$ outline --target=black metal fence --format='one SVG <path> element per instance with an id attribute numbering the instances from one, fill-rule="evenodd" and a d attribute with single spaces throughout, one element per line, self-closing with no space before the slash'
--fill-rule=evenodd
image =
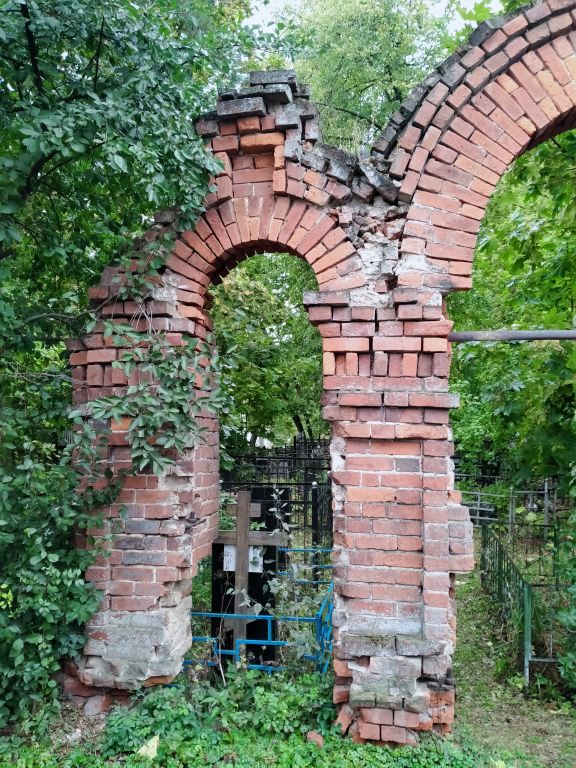
<path id="1" fill-rule="evenodd" d="M 265 510 L 274 509 L 278 518 L 281 514 L 291 529 L 293 546 L 311 547 L 316 546 L 330 548 L 332 544 L 332 510 L 329 441 L 325 439 L 311 441 L 296 437 L 291 445 L 268 449 L 259 448 L 249 453 L 233 456 L 233 467 L 221 472 L 222 490 L 251 489 L 254 500 L 264 503 Z M 507 524 L 509 531 L 519 527 L 526 518 L 541 521 L 546 530 L 554 530 L 554 521 L 564 513 L 560 507 L 555 481 L 546 479 L 535 481 L 523 489 L 515 487 L 505 478 L 490 476 L 474 476 L 456 473 L 456 482 L 462 493 L 462 503 L 469 508 L 471 520 L 476 526 L 496 523 Z"/>
<path id="2" fill-rule="evenodd" d="M 240 489 L 250 489 L 253 501 L 262 503 L 265 515 L 276 519 L 278 526 L 284 526 L 290 535 L 291 546 L 331 548 L 333 523 L 332 510 L 332 493 L 330 479 L 330 458 L 328 441 L 295 440 L 293 445 L 270 449 L 260 449 L 256 452 L 234 456 L 232 468 L 221 471 L 221 484 L 223 490 L 235 492 Z"/>

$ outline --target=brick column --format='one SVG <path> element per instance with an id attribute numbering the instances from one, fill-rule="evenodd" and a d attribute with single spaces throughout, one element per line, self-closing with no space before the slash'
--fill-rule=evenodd
<path id="1" fill-rule="evenodd" d="M 103 528 L 87 532 L 96 537 L 96 546 L 103 551 L 85 575 L 102 592 L 103 598 L 99 611 L 87 625 L 83 658 L 72 671 L 83 686 L 69 681 L 64 687 L 75 696 L 93 697 L 87 711 L 99 711 L 96 702 L 110 699 L 101 689 L 121 690 L 167 681 L 180 672 L 182 659 L 190 644 L 191 581 L 200 559 L 210 553 L 218 522 L 219 493 L 218 474 L 218 422 L 207 412 L 197 419 L 206 431 L 203 439 L 162 476 L 138 471 L 123 479 L 121 492 L 114 503 L 98 511 L 104 519 Z M 210 323 L 199 316 L 194 322 L 181 313 L 169 275 L 159 279 L 155 295 L 145 302 L 145 318 L 134 302 L 116 300 L 122 275 L 117 268 L 107 268 L 97 289 L 91 289 L 91 300 L 98 306 L 103 317 L 130 324 L 137 330 L 151 329 L 164 333 L 169 342 L 179 345 L 184 337 L 204 338 Z M 89 419 L 89 404 L 93 399 L 125 393 L 127 385 L 137 383 L 141 375 L 137 370 L 129 377 L 111 364 L 123 354 L 100 326 L 82 341 L 72 343 L 71 359 L 75 405 L 86 408 Z M 131 467 L 131 456 L 126 437 L 130 420 L 120 419 L 109 425 L 111 431 L 102 454 L 102 466 L 115 472 Z M 162 214 L 148 238 L 159 235 L 170 223 L 170 215 Z M 86 546 L 86 537 L 77 536 L 79 546 Z"/>
<path id="2" fill-rule="evenodd" d="M 307 296 L 310 317 L 324 338 L 324 416 L 333 423 L 332 455 L 335 523 L 334 549 L 336 606 L 334 615 L 336 683 L 333 700 L 342 705 L 339 721 L 356 739 L 415 744 L 416 732 L 429 729 L 444 730 L 453 720 L 453 683 L 450 668 L 455 636 L 455 627 L 451 572 L 470 570 L 473 565 L 471 531 L 467 510 L 461 507 L 453 486 L 452 444 L 448 421 L 449 409 L 458 403 L 448 392 L 449 352 L 446 337 L 451 324 L 444 320 L 441 295 L 437 292 L 398 288 L 372 306 L 337 305 L 340 297 L 330 299 L 320 293 Z"/>

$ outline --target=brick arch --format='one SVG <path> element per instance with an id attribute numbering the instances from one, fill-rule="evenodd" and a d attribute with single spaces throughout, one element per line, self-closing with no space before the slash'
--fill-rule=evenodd
<path id="1" fill-rule="evenodd" d="M 410 205 L 401 246 L 401 257 L 406 263 L 398 269 L 398 285 L 422 285 L 443 291 L 465 290 L 471 287 L 473 254 L 480 222 L 491 194 L 498 181 L 517 157 L 546 140 L 576 126 L 576 4 L 571 0 L 550 0 L 534 5 L 511 17 L 493 20 L 478 28 L 463 51 L 447 60 L 419 93 L 420 100 L 390 142 L 383 137 L 375 144 L 375 154 L 382 150 L 390 162 L 390 175 L 399 181 L 398 196 Z"/>
<path id="2" fill-rule="evenodd" d="M 177 238 L 167 263 L 170 272 L 184 279 L 185 288 L 177 289 L 177 297 L 184 311 L 200 317 L 205 306 L 207 285 L 217 281 L 247 256 L 259 252 L 287 252 L 306 261 L 315 274 L 319 292 L 341 287 L 343 278 L 359 269 L 355 249 L 334 215 L 297 197 L 281 196 L 274 194 L 235 199 L 214 204 L 196 223 L 195 229 L 181 232 Z M 354 287 L 360 287 L 365 279 L 357 275 Z"/>
<path id="3" fill-rule="evenodd" d="M 433 291 L 416 291 L 397 285 L 398 251 L 408 206 L 398 199 L 398 183 L 375 163 L 321 143 L 316 109 L 290 72 L 252 73 L 247 90 L 221 94 L 216 111 L 197 122 L 197 131 L 223 164 L 194 231 L 176 231 L 174 212 L 159 213 L 145 243 L 171 230 L 177 240 L 140 317 L 138 305 L 118 298 L 119 267 L 109 267 L 89 296 L 102 315 L 163 332 L 174 345 L 187 338 L 205 338 L 210 327 L 205 298 L 206 288 L 246 255 L 266 248 L 288 250 L 307 260 L 316 274 L 319 290 L 303 296 L 310 318 L 323 339 L 324 416 L 331 424 L 335 585 L 334 626 L 334 700 L 340 708 L 340 725 L 360 740 L 414 742 L 419 730 L 448 730 L 453 716 L 453 692 L 449 676 L 455 628 L 451 573 L 471 569 L 471 543 L 467 513 L 451 490 L 451 448 L 447 409 L 455 403 L 447 391 L 447 351 L 440 295 Z M 190 639 L 190 588 L 198 560 L 210 552 L 218 521 L 218 437 L 215 419 L 204 413 L 198 419 L 207 429 L 207 441 L 179 458 L 174 468 L 161 476 L 140 474 L 126 479 L 118 502 L 105 509 L 108 550 L 85 575 L 105 593 L 100 609 L 87 626 L 87 643 L 68 690 L 76 696 L 95 696 L 102 707 L 116 692 L 166 681 L 177 673 Z M 111 365 L 119 353 L 99 328 L 76 344 L 71 358 L 75 403 L 124 392 L 129 381 Z M 125 421 L 115 421 L 103 467 L 127 467 L 130 462 Z"/>
<path id="4" fill-rule="evenodd" d="M 444 315 L 443 293 L 469 288 L 475 235 L 491 190 L 514 157 L 540 141 L 573 125 L 576 1 L 550 0 L 511 16 L 481 24 L 468 43 L 415 90 L 365 158 L 322 144 L 317 110 L 291 71 L 251 73 L 245 89 L 221 93 L 214 111 L 197 121 L 197 131 L 222 164 L 194 231 L 175 231 L 173 211 L 159 214 L 147 241 L 171 229 L 177 240 L 146 306 L 146 319 L 135 316 L 136 304 L 117 299 L 118 268 L 109 267 L 90 296 L 103 314 L 164 332 L 175 345 L 185 337 L 205 338 L 210 327 L 205 290 L 248 254 L 264 250 L 285 250 L 306 259 L 316 274 L 319 289 L 303 298 L 323 340 L 324 416 L 330 422 L 334 521 L 334 697 L 342 729 L 361 741 L 414 743 L 421 730 L 449 731 L 454 717 L 454 683 L 451 672 L 455 629 L 454 575 L 474 567 L 469 515 L 455 489 L 449 412 L 458 399 L 449 393 L 450 349 L 447 337 L 452 324 Z M 209 553 L 218 522 L 218 442 L 214 419 L 202 414 L 209 440 L 179 459 L 174 470 L 162 476 L 140 475 L 126 479 L 120 500 L 128 506 L 128 516 L 120 519 L 118 503 L 105 510 L 112 536 L 110 550 L 86 574 L 105 593 L 101 609 L 87 627 L 87 644 L 70 692 L 85 695 L 162 681 L 177 673 L 189 639 L 190 585 L 198 559 Z M 125 390 L 127 380 L 110 365 L 118 354 L 99 329 L 74 347 L 71 359 L 76 403 Z M 130 460 L 122 421 L 114 424 L 105 464 L 125 467 Z"/>
<path id="5" fill-rule="evenodd" d="M 370 367 L 366 317 L 359 294 L 354 310 L 349 307 L 351 292 L 374 291 L 379 273 L 367 274 L 350 230 L 352 218 L 344 209 L 347 201 L 374 199 L 377 190 L 357 175 L 355 157 L 320 144 L 316 112 L 297 83 L 283 73 L 274 73 L 272 87 L 265 83 L 261 97 L 221 98 L 217 114 L 200 119 L 196 127 L 223 166 L 212 182 L 214 191 L 205 198 L 205 211 L 192 230 L 178 231 L 174 210 L 157 214 L 153 228 L 135 246 L 135 261 L 146 243 L 170 232 L 175 238 L 165 265 L 155 277 L 156 287 L 140 309 L 134 302 L 119 300 L 118 289 L 124 278 L 119 267 L 106 268 L 99 285 L 90 290 L 90 299 L 103 317 L 130 323 L 139 331 L 151 326 L 177 345 L 185 338 L 205 339 L 211 329 L 206 290 L 248 255 L 266 250 L 288 252 L 307 261 L 315 274 L 319 290 L 308 297 L 309 315 L 323 337 L 325 374 L 355 377 Z M 190 585 L 200 559 L 209 554 L 217 531 L 219 499 L 218 423 L 209 413 L 197 418 L 206 431 L 206 441 L 179 458 L 172 469 L 161 476 L 140 473 L 125 480 L 118 502 L 103 509 L 109 550 L 87 571 L 86 578 L 105 593 L 100 610 L 87 626 L 87 643 L 68 689 L 71 694 L 96 697 L 103 704 L 118 693 L 142 684 L 162 683 L 177 674 L 190 639 Z M 91 335 L 70 345 L 75 402 L 79 405 L 109 394 L 122 394 L 130 380 L 111 365 L 120 355 L 98 326 Z M 130 466 L 126 419 L 113 422 L 104 465 L 113 469 Z M 351 395 L 340 411 L 337 394 L 326 397 L 326 417 L 338 423 L 356 418 L 355 399 L 363 406 L 362 396 Z M 376 308 L 369 308 L 370 325 L 374 331 Z M 347 333 L 341 332 L 341 321 L 348 322 Z"/>

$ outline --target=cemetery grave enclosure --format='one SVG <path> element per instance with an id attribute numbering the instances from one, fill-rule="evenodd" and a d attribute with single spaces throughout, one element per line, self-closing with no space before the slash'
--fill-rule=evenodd
<path id="1" fill-rule="evenodd" d="M 449 410 L 458 404 L 449 390 L 451 324 L 442 301 L 447 292 L 470 289 L 476 235 L 492 190 L 516 156 L 576 125 L 576 4 L 571 0 L 549 0 L 481 25 L 466 44 L 415 89 L 366 156 L 358 157 L 322 143 L 318 114 L 308 91 L 290 71 L 252 72 L 245 90 L 221 93 L 215 112 L 198 120 L 197 129 L 223 165 L 194 230 L 176 231 L 174 211 L 159 213 L 147 240 L 172 231 L 176 239 L 153 296 L 145 302 L 146 322 L 177 345 L 183 337 L 206 339 L 211 329 L 205 289 L 242 259 L 264 251 L 288 252 L 309 262 L 319 288 L 303 297 L 312 323 L 317 326 L 323 341 L 324 416 L 331 426 L 334 599 L 334 696 L 342 729 L 361 741 L 414 743 L 421 731 L 449 732 L 454 715 L 454 682 L 450 668 L 456 633 L 454 578 L 474 567 L 469 515 L 454 487 Z M 65 686 L 95 712 L 137 686 L 165 683 L 179 673 L 190 644 L 191 580 L 217 535 L 219 499 L 218 423 L 209 413 L 201 415 L 207 437 L 163 475 L 139 474 L 126 478 L 119 501 L 105 510 L 111 547 L 85 575 L 106 595 L 99 610 L 87 627 L 84 655 Z M 128 379 L 112 365 L 120 353 L 98 330 L 73 345 L 71 359 L 75 403 L 83 404 L 126 387 Z M 138 325 L 141 308 L 117 297 L 119 268 L 109 266 L 90 296 L 103 315 Z M 113 469 L 129 462 L 125 421 L 117 421 L 107 448 L 106 464 Z"/>

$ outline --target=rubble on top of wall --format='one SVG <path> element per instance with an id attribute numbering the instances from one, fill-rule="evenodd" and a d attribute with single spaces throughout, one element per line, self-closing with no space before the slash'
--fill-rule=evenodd
<path id="1" fill-rule="evenodd" d="M 293 70 L 274 70 L 250 73 L 245 87 L 237 89 L 220 92 L 216 109 L 201 116 L 196 125 L 198 133 L 208 140 L 220 134 L 220 123 L 254 117 L 261 118 L 272 117 L 267 129 L 285 131 L 284 155 L 286 159 L 330 178 L 334 182 L 332 186 L 335 203 L 340 204 L 352 201 L 356 207 L 373 205 L 376 198 L 381 198 L 385 203 L 392 204 L 397 202 L 399 185 L 380 169 L 372 158 L 359 159 L 356 155 L 337 147 L 330 146 L 322 142 L 318 109 L 309 99 L 309 86 L 299 83 Z"/>

